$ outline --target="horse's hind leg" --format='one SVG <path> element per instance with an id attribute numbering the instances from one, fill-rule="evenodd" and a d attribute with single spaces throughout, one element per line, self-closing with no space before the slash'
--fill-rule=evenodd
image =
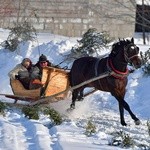
<path id="1" fill-rule="evenodd" d="M 85 88 L 81 89 L 79 93 L 77 99 L 79 100 L 77 101 L 82 101 L 84 98 L 84 94 L 83 93 L 84 89 Z"/>
<path id="2" fill-rule="evenodd" d="M 128 125 L 125 123 L 124 114 L 124 110 L 123 106 L 122 101 L 118 100 L 119 105 L 120 117 L 120 121 L 123 126 L 124 126 Z"/>
<path id="3" fill-rule="evenodd" d="M 70 106 L 71 109 L 75 109 L 75 102 L 78 96 L 78 92 L 79 94 L 78 90 L 73 90 L 72 93 L 72 102 Z"/>

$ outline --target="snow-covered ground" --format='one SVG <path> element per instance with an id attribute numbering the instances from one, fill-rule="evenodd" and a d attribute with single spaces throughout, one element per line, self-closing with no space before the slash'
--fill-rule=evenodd
<path id="1" fill-rule="evenodd" d="M 150 119 L 150 97 L 149 93 L 150 85 L 150 77 L 143 76 L 142 69 L 137 69 L 134 73 L 129 75 L 129 81 L 127 87 L 126 97 L 125 98 L 133 111 L 141 121 L 141 125 L 136 126 L 128 113 L 125 113 L 125 119 L 128 125 L 127 127 L 121 126 L 118 108 L 118 104 L 114 97 L 113 97 L 108 93 L 99 91 L 85 98 L 84 101 L 76 103 L 76 109 L 71 112 L 66 111 L 70 106 L 71 101 L 70 97 L 62 101 L 55 103 L 49 105 L 56 109 L 66 119 L 61 125 L 50 127 L 51 121 L 47 116 L 40 114 L 40 120 L 30 120 L 24 117 L 20 109 L 13 108 L 7 109 L 4 116 L 0 115 L 0 150 L 71 150 L 111 150 L 116 150 L 125 149 L 119 146 L 110 146 L 111 141 L 115 133 L 122 132 L 129 136 L 133 139 L 137 146 L 131 147 L 126 149 L 143 149 L 138 145 L 146 145 L 150 147 L 150 137 L 148 133 L 147 121 Z M 28 57 L 35 63 L 36 63 L 40 54 L 45 54 L 52 63 L 59 64 L 63 59 L 63 55 L 67 54 L 76 43 L 77 38 L 72 38 L 55 35 L 40 33 L 38 36 L 38 40 L 34 42 L 28 42 L 21 45 L 16 52 L 10 52 L 1 48 L 0 51 L 0 93 L 10 94 L 12 93 L 7 74 L 16 64 L 20 63 L 23 58 Z M 91 136 L 85 136 L 87 121 L 91 121 L 96 127 L 96 133 Z M 139 45 L 141 51 L 145 51 L 149 49 L 150 45 L 142 45 L 142 40 L 139 38 L 135 38 L 135 43 Z M 0 32 L 0 43 L 8 37 L 8 31 L 1 29 Z M 2 97 L 0 97 L 2 101 L 12 101 L 12 100 Z M 61 67 L 66 65 L 64 62 Z"/>

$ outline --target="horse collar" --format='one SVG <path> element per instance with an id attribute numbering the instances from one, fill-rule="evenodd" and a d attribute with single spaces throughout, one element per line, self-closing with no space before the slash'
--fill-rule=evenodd
<path id="1" fill-rule="evenodd" d="M 129 72 L 128 68 L 127 67 L 125 72 L 122 72 L 118 70 L 116 70 L 112 63 L 112 60 L 108 58 L 107 61 L 107 66 L 109 70 L 109 71 L 113 71 L 113 72 L 112 76 L 119 79 L 122 79 L 128 76 Z"/>

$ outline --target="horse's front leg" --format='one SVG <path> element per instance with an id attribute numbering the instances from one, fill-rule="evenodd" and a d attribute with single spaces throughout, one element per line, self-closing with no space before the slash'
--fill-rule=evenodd
<path id="1" fill-rule="evenodd" d="M 139 125 L 140 124 L 140 120 L 134 115 L 126 101 L 123 100 L 123 106 L 129 113 L 132 118 L 135 122 L 136 125 Z"/>
<path id="2" fill-rule="evenodd" d="M 136 125 L 139 125 L 140 124 L 140 120 L 134 115 L 126 101 L 124 99 L 120 99 L 116 97 L 117 101 L 118 99 L 119 104 L 119 108 L 120 114 L 121 124 L 124 126 L 128 125 L 125 123 L 124 116 L 124 108 L 128 111 L 130 115 L 135 122 Z"/>
<path id="3" fill-rule="evenodd" d="M 121 100 L 118 100 L 119 105 L 120 117 L 120 121 L 123 126 L 124 126 L 128 125 L 125 123 L 124 116 L 124 111 L 123 104 Z"/>
<path id="4" fill-rule="evenodd" d="M 117 99 L 119 106 L 120 117 L 120 121 L 123 126 L 126 126 L 127 125 L 124 118 L 124 111 L 123 100 L 125 91 L 122 91 L 124 92 L 120 92 L 124 94 L 119 94 L 119 92 L 112 93 L 113 96 Z"/>

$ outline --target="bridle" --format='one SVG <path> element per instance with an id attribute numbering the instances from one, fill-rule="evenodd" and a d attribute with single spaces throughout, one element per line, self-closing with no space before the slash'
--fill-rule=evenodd
<path id="1" fill-rule="evenodd" d="M 138 57 L 138 52 L 139 52 L 138 47 L 132 43 L 127 45 L 127 46 L 124 46 L 124 58 L 125 58 L 125 60 L 127 63 L 132 63 L 132 61 L 131 60 L 136 57 Z M 132 48 L 132 49 L 134 48 L 136 50 L 136 54 L 132 56 L 129 57 L 127 52 L 129 48 Z M 132 47 L 133 47 L 133 48 Z"/>

